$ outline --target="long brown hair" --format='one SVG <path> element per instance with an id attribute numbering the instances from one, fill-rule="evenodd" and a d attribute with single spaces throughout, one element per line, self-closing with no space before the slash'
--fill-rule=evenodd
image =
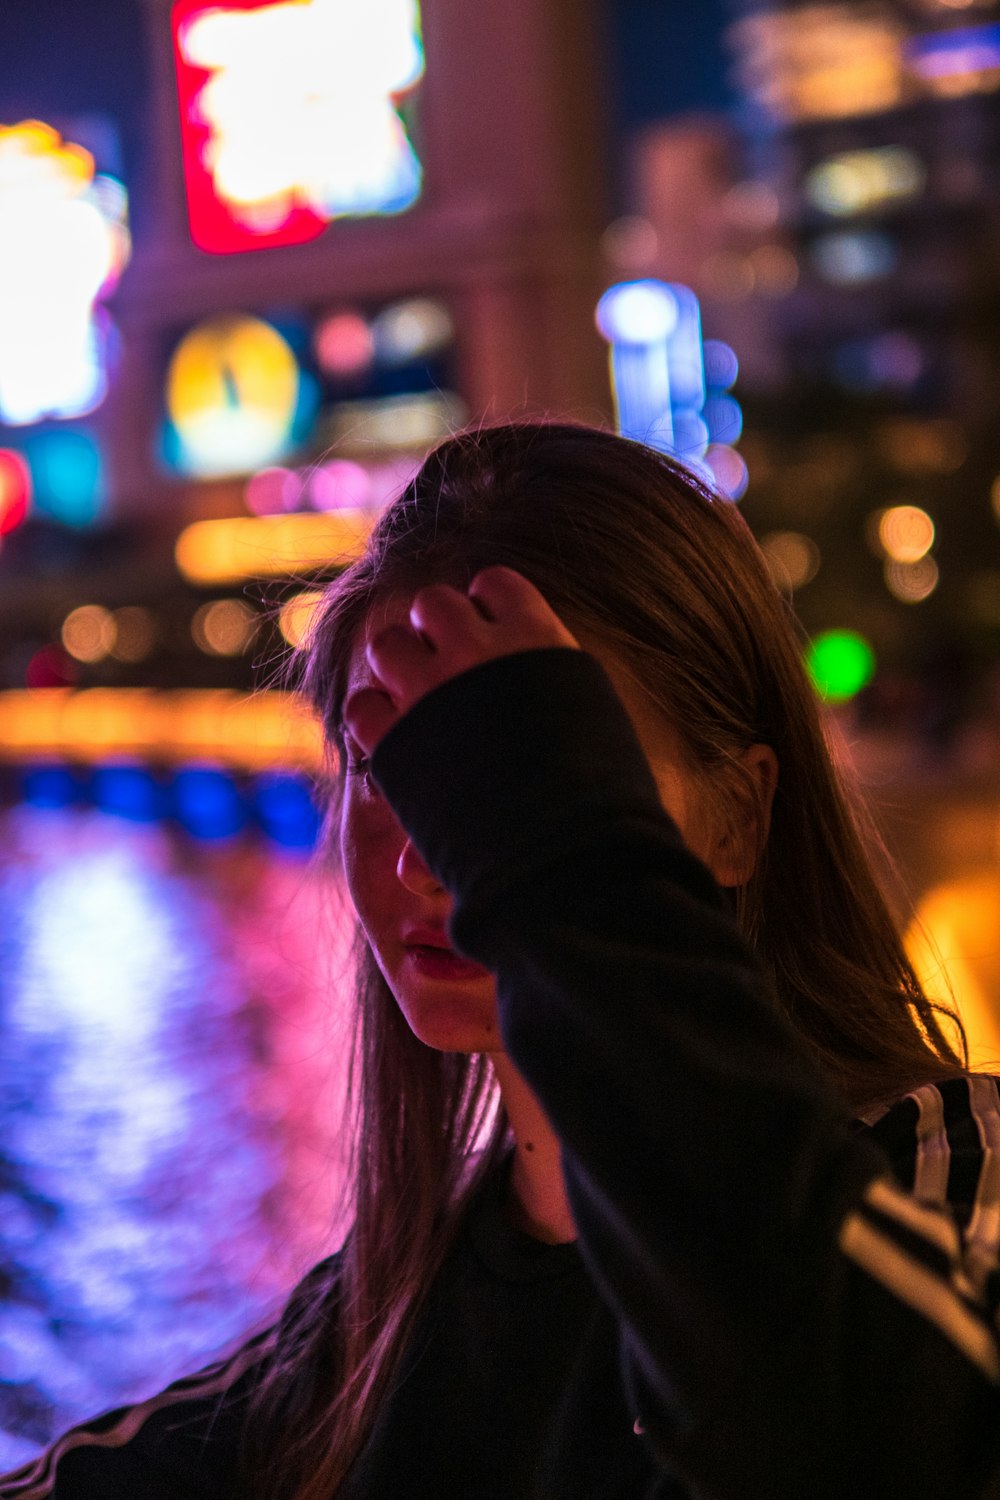
<path id="1" fill-rule="evenodd" d="M 463 434 L 442 444 L 377 523 L 364 556 L 332 585 L 304 654 L 303 684 L 335 752 L 349 653 L 374 604 L 434 580 L 466 586 L 481 567 L 502 562 L 529 577 L 568 624 L 604 644 L 679 733 L 690 761 L 735 819 L 753 791 L 741 781 L 741 753 L 758 741 L 774 747 L 781 768 L 768 839 L 751 880 L 734 894 L 737 921 L 770 974 L 781 1006 L 804 1044 L 852 1110 L 897 1096 L 917 1083 L 961 1072 L 963 1063 L 907 960 L 871 862 L 872 830 L 856 798 L 846 796 L 802 662 L 799 630 L 737 508 L 713 496 L 671 458 L 599 430 L 562 424 L 518 424 Z M 319 1284 L 287 1321 L 283 1347 L 259 1399 L 254 1431 L 255 1472 L 269 1474 L 259 1492 L 317 1500 L 333 1495 L 362 1447 L 398 1366 L 415 1314 L 475 1192 L 505 1146 L 505 1122 L 485 1058 L 438 1054 L 413 1038 L 362 940 L 359 966 L 353 1224 L 343 1250 L 332 1311 L 329 1291 Z M 472 1170 L 471 1146 L 486 1145 Z"/>

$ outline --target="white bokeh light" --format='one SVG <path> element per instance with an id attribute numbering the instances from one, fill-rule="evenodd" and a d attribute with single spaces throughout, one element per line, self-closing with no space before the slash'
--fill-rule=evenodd
<path id="1" fill-rule="evenodd" d="M 203 158 L 218 194 L 244 222 L 263 233 L 280 221 L 298 203 L 326 217 L 400 210 L 415 201 L 421 186 L 421 167 L 395 106 L 394 97 L 413 86 L 424 71 L 417 0 L 369 0 L 361 7 L 352 0 L 300 0 L 247 10 L 205 9 L 181 28 L 180 49 L 185 61 L 212 74 L 198 93 L 194 109 L 212 133 Z"/>
<path id="2" fill-rule="evenodd" d="M 26 425 L 48 417 L 68 418 L 84 414 L 101 403 L 107 388 L 101 333 L 94 316 L 96 299 L 112 286 L 127 258 L 128 242 L 124 224 L 125 199 L 104 190 L 105 179 L 95 179 L 90 154 L 62 142 L 56 131 L 32 120 L 0 131 L 0 416 L 11 425 Z"/>

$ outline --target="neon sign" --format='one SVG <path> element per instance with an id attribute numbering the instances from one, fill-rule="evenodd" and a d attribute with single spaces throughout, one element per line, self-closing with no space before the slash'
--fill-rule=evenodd
<path id="1" fill-rule="evenodd" d="M 400 110 L 423 74 L 419 0 L 280 0 L 271 4 L 257 0 L 175 0 L 172 24 L 191 237 L 202 250 L 225 253 L 311 240 L 337 217 L 401 212 L 415 203 L 421 188 L 422 169 Z"/>
<path id="2" fill-rule="evenodd" d="M 128 258 L 127 200 L 120 182 L 95 173 L 93 157 L 82 147 L 63 141 L 58 132 L 37 120 L 0 129 L 0 418 L 12 425 L 28 425 L 46 417 L 69 418 L 91 411 L 102 402 L 107 390 L 107 345 L 111 322 L 97 305 L 113 288 Z"/>
<path id="3" fill-rule="evenodd" d="M 16 529 L 27 517 L 31 505 L 32 491 L 30 470 L 22 455 L 13 450 L 0 449 L 0 537 Z"/>
<path id="4" fill-rule="evenodd" d="M 742 413 L 737 400 L 725 394 L 736 379 L 738 365 L 732 348 L 715 340 L 702 340 L 700 307 L 696 294 L 684 285 L 649 279 L 615 284 L 601 297 L 596 314 L 597 327 L 609 344 L 612 388 L 618 431 L 624 436 L 675 456 L 727 499 L 739 499 L 746 490 L 749 475 L 745 462 L 731 445 L 742 431 Z"/>
<path id="5" fill-rule="evenodd" d="M 173 353 L 167 374 L 166 406 L 180 445 L 177 467 L 197 478 L 248 472 L 280 459 L 290 442 L 299 393 L 300 373 L 295 354 L 278 331 L 264 320 L 241 315 L 219 315 L 188 331 Z"/>

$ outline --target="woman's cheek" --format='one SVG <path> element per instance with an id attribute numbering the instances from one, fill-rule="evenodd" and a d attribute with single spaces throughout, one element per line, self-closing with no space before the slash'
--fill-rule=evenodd
<path id="1" fill-rule="evenodd" d="M 351 897 L 360 915 L 366 903 L 366 893 L 374 889 L 385 888 L 385 881 L 390 878 L 394 880 L 405 837 L 401 826 L 387 803 L 378 793 L 352 781 L 345 790 L 341 813 L 340 834 L 340 849 L 343 869 Z"/>

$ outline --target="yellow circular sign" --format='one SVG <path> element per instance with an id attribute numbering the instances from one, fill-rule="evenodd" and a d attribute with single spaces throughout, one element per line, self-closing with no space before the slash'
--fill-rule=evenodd
<path id="1" fill-rule="evenodd" d="M 186 334 L 174 351 L 166 377 L 166 406 L 179 438 L 181 467 L 188 473 L 204 477 L 251 472 L 280 458 L 289 445 L 298 397 L 299 367 L 294 352 L 278 330 L 265 321 L 244 315 L 223 315 L 209 319 Z"/>

